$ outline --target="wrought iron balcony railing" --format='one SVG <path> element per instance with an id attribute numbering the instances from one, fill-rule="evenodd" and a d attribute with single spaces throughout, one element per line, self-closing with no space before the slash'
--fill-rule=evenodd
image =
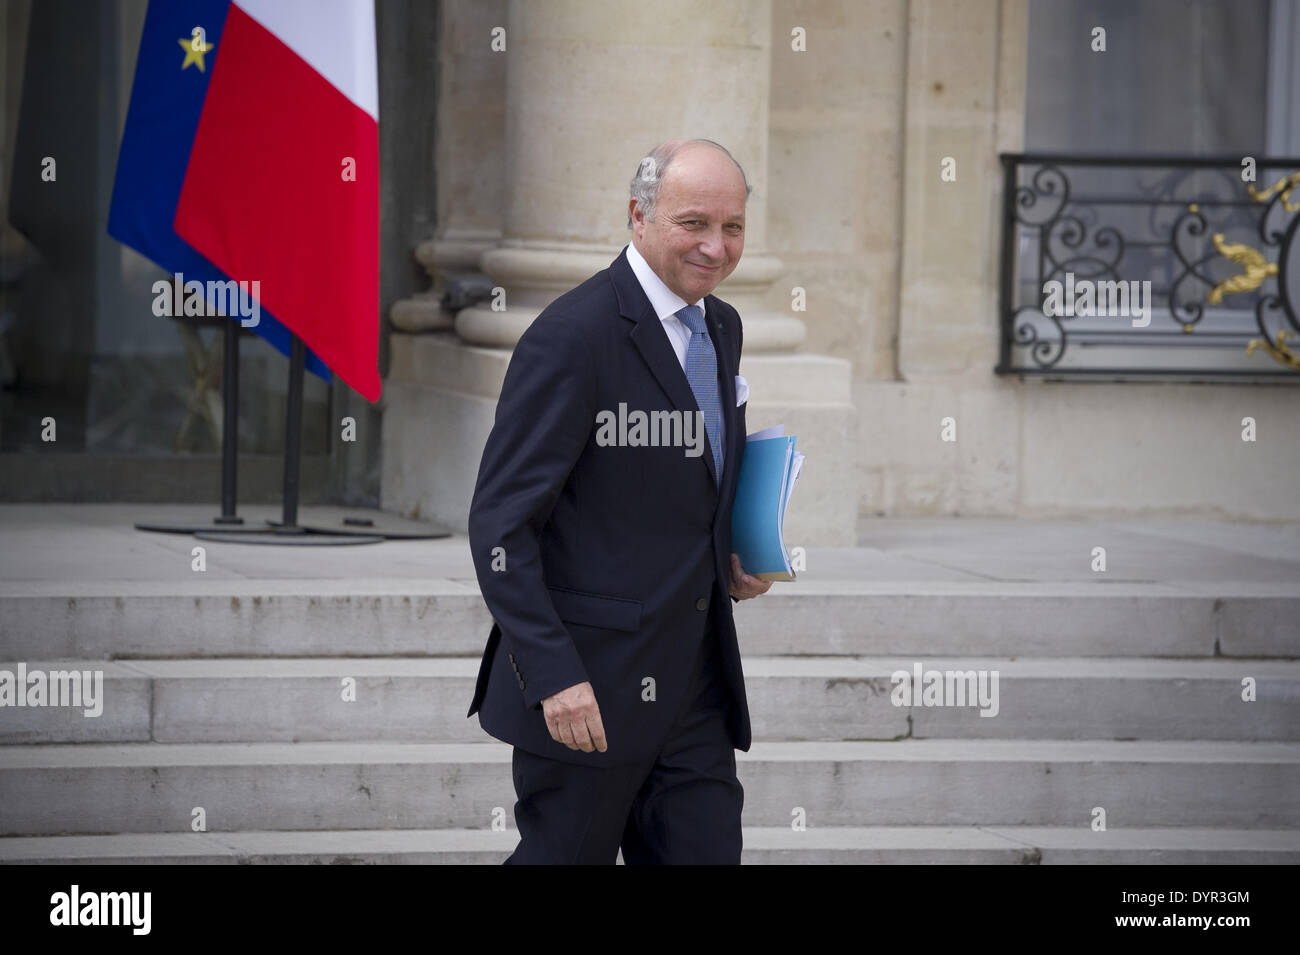
<path id="1" fill-rule="evenodd" d="M 1003 154 L 1004 186 L 1000 302 L 1001 349 L 996 373 L 1064 378 L 1169 378 L 1185 380 L 1300 380 L 1300 325 L 1297 321 L 1300 285 L 1300 159 L 1253 159 L 1253 182 L 1243 177 L 1243 158 L 1093 157 L 1036 154 Z"/>

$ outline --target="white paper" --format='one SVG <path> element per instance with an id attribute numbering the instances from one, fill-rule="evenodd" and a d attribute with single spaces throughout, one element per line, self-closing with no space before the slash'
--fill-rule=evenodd
<path id="1" fill-rule="evenodd" d="M 783 424 L 779 424 L 748 435 L 747 441 L 752 441 L 784 436 L 784 428 Z"/>

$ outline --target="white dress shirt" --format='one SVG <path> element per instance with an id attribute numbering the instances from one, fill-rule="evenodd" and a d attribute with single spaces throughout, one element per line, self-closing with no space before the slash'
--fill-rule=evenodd
<path id="1" fill-rule="evenodd" d="M 684 372 L 689 343 L 692 332 L 675 313 L 686 307 L 687 303 L 667 286 L 640 254 L 633 243 L 629 242 L 627 246 L 627 259 L 657 315 Z M 720 420 L 719 437 L 721 447 L 725 450 L 725 408 L 721 407 L 723 394 L 719 381 Z M 705 300 L 702 296 L 693 304 L 699 307 L 702 313 L 706 313 Z M 727 464 L 724 454 L 723 469 Z"/>
<path id="2" fill-rule="evenodd" d="M 628 261 L 657 314 L 677 355 L 681 367 L 685 370 L 686 357 L 691 334 L 690 329 L 675 315 L 688 304 L 667 286 L 640 254 L 633 243 L 629 242 L 627 249 Z M 701 298 L 693 304 L 705 312 L 705 299 Z"/>

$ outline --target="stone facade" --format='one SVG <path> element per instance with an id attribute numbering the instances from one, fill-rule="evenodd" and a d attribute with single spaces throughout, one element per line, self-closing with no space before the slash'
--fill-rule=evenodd
<path id="1" fill-rule="evenodd" d="M 393 364 L 386 385 L 383 505 L 463 529 L 478 461 L 512 343 L 546 302 L 608 263 L 626 241 L 626 185 L 639 157 L 664 138 L 702 136 L 722 141 L 739 158 L 753 185 L 745 257 L 717 294 L 737 305 L 747 328 L 741 372 L 751 381 L 750 429 L 784 422 L 809 458 L 787 524 L 787 544 L 851 545 L 857 514 L 1047 516 L 1194 514 L 1248 520 L 1300 518 L 1300 502 L 1283 479 L 1300 466 L 1300 425 L 1295 388 L 1284 385 L 1054 382 L 997 377 L 1001 178 L 998 153 L 1023 148 L 1029 11 L 1028 0 L 775 0 L 763 3 L 632 2 L 444 2 L 438 162 L 439 230 L 418 251 L 438 290 L 443 272 L 478 268 L 507 293 L 505 312 L 480 305 L 454 317 L 438 313 L 435 299 L 409 300 L 394 308 Z M 1241 417 L 1253 416 L 1267 437 L 1250 444 L 1239 440 Z M 956 182 L 939 177 L 943 157 L 957 159 Z M 494 27 L 505 27 L 506 51 L 492 50 Z M 940 437 L 947 417 L 956 425 L 956 442 Z"/>

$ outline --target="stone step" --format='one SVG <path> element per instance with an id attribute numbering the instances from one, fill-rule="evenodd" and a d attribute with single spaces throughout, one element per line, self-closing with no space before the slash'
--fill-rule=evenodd
<path id="1" fill-rule="evenodd" d="M 1088 826 L 1100 807 L 1110 827 L 1300 828 L 1300 745 L 1274 742 L 1134 742 L 1038 740 L 907 740 L 892 742 L 761 742 L 736 757 L 745 792 L 746 823 L 776 828 L 802 817 L 809 827 L 899 825 Z M 208 828 L 226 830 L 301 829 L 482 828 L 513 806 L 509 747 L 499 743 L 409 744 L 365 741 L 340 743 L 85 744 L 0 747 L 0 835 L 32 835 L 190 832 L 196 808 L 201 806 Z"/>
<path id="2" fill-rule="evenodd" d="M 750 657 L 743 662 L 756 740 L 899 739 L 903 738 L 1300 740 L 1300 662 L 1283 660 L 1049 659 L 849 657 Z M 103 696 L 98 717 L 87 717 L 85 707 L 0 707 L 0 743 L 119 742 L 270 742 L 384 740 L 392 742 L 482 742 L 486 738 L 476 719 L 465 718 L 479 665 L 478 658 L 383 658 L 254 658 L 207 660 L 30 661 L 26 671 L 103 671 Z M 997 672 L 997 706 L 895 705 L 891 673 L 921 671 Z M 1242 680 L 1255 680 L 1256 702 L 1242 702 Z M 345 679 L 355 682 L 355 701 L 344 700 Z"/>
<path id="3" fill-rule="evenodd" d="M 745 828 L 742 862 L 751 864 L 1300 864 L 1300 831 L 1185 828 L 1140 828 L 1093 831 L 1088 827 L 1030 827 L 845 826 L 793 830 L 787 827 Z M 514 850 L 518 836 L 514 830 L 481 829 L 414 829 L 137 833 L 97 836 L 0 837 L 0 864 L 500 864 Z"/>
<path id="4" fill-rule="evenodd" d="M 909 655 L 1059 657 L 1300 657 L 1300 587 L 1281 583 L 1112 583 L 1097 582 L 803 581 L 779 586 L 759 600 L 738 603 L 735 612 L 744 652 L 749 655 Z M 397 579 L 198 579 L 193 575 L 172 580 L 4 581 L 0 587 L 0 653 L 10 660 L 199 657 L 457 656 L 481 653 L 492 621 L 473 580 L 412 581 Z"/>

